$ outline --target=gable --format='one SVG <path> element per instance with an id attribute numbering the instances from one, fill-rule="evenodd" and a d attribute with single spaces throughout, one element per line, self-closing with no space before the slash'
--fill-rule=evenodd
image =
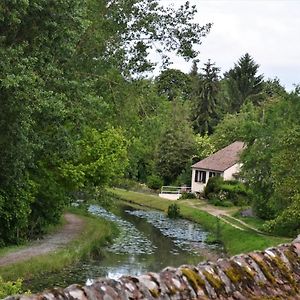
<path id="1" fill-rule="evenodd" d="M 222 172 L 236 164 L 239 161 L 240 155 L 244 147 L 244 143 L 239 141 L 237 141 L 220 150 L 208 157 L 200 161 L 193 165 L 192 164 L 192 168 L 202 169 Z"/>

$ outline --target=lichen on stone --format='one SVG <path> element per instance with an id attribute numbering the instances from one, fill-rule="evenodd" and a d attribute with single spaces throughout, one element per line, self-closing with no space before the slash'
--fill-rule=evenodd
<path id="1" fill-rule="evenodd" d="M 229 268 L 224 270 L 224 272 L 227 276 L 232 282 L 232 283 L 236 283 L 240 281 L 241 279 L 241 275 L 236 268 L 232 267 Z"/>
<path id="2" fill-rule="evenodd" d="M 204 270 L 205 271 L 202 271 L 203 274 L 212 287 L 218 290 L 222 288 L 224 284 L 218 276 L 214 275 L 211 273 Z"/>
<path id="3" fill-rule="evenodd" d="M 266 263 L 262 260 L 257 259 L 254 255 L 253 257 L 252 257 L 259 266 L 261 270 L 265 276 L 271 283 L 275 285 L 276 284 L 276 280 L 269 269 Z"/>
<path id="4" fill-rule="evenodd" d="M 181 273 L 185 276 L 188 281 L 192 286 L 195 291 L 199 290 L 197 289 L 202 289 L 205 287 L 205 283 L 204 281 L 197 272 L 189 268 L 185 267 L 180 269 Z"/>

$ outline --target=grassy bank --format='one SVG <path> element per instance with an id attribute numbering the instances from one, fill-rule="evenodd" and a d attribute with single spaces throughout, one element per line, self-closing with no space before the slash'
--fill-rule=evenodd
<path id="1" fill-rule="evenodd" d="M 55 252 L 33 258 L 27 261 L 18 263 L 11 265 L 0 267 L 0 275 L 6 280 L 15 280 L 18 278 L 24 278 L 29 279 L 40 274 L 48 272 L 54 272 L 81 259 L 87 258 L 92 255 L 101 255 L 101 247 L 110 242 L 113 236 L 117 234 L 117 229 L 115 225 L 111 223 L 91 215 L 82 210 L 73 208 L 68 210 L 68 211 L 78 215 L 84 220 L 84 228 L 77 238 L 71 242 L 65 247 Z M 7 252 L 3 248 L 2 253 Z"/>
<path id="2" fill-rule="evenodd" d="M 198 209 L 190 206 L 182 201 L 178 200 L 176 202 L 180 207 L 181 213 L 183 217 L 198 223 L 202 225 L 203 227 L 222 241 L 228 254 L 229 255 L 233 255 L 248 252 L 255 250 L 261 250 L 283 243 L 289 242 L 292 240 L 288 238 L 268 236 L 249 231 L 242 231 L 231 226 L 219 220 L 219 229 L 218 231 L 217 218 L 204 211 L 201 211 L 201 207 Z M 111 191 L 124 200 L 163 211 L 167 211 L 168 206 L 174 202 L 169 200 L 163 199 L 157 196 L 148 195 L 139 193 L 117 189 L 112 189 Z"/>

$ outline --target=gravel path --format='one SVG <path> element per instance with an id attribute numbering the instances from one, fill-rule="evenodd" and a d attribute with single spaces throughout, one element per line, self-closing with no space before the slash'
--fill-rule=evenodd
<path id="1" fill-rule="evenodd" d="M 0 267 L 11 264 L 27 260 L 34 257 L 52 252 L 64 246 L 75 238 L 82 230 L 84 226 L 84 221 L 76 215 L 67 212 L 64 216 L 66 223 L 60 230 L 53 234 L 45 236 L 42 240 L 36 241 L 31 245 L 21 250 L 17 250 L 1 257 L 0 258 Z"/>

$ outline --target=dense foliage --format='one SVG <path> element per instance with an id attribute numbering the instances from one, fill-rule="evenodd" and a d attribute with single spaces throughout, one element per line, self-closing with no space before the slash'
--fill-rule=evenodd
<path id="1" fill-rule="evenodd" d="M 253 197 L 252 205 L 257 215 L 266 220 L 265 229 L 275 233 L 294 236 L 300 232 L 299 219 L 299 202 L 300 186 L 299 177 L 300 158 L 299 156 L 300 126 L 298 117 L 300 113 L 300 97 L 295 91 L 289 94 L 280 92 L 280 94 L 276 94 L 271 97 L 261 106 L 254 106 L 249 104 L 243 107 L 240 113 L 232 115 L 228 115 L 216 128 L 215 133 L 212 138 L 216 144 L 221 147 L 225 145 L 227 141 L 242 140 L 246 142 L 247 147 L 244 151 L 241 159 L 243 164 L 242 171 L 242 175 L 246 184 L 251 188 Z"/>
<path id="2" fill-rule="evenodd" d="M 162 6 L 155 0 L 114 1 L 76 0 L 46 1 L 42 0 L 14 1 L 8 0 L 0 4 L 0 107 L 0 245 L 21 242 L 26 239 L 44 233 L 48 226 L 59 221 L 64 206 L 80 192 L 92 195 L 97 189 L 102 188 L 123 177 L 124 173 L 133 179 L 145 180 L 155 168 L 154 162 L 156 143 L 160 138 L 160 133 L 167 129 L 162 124 L 166 115 L 171 116 L 171 106 L 161 98 L 151 81 L 141 79 L 141 72 L 152 70 L 153 64 L 148 57 L 149 50 L 156 49 L 162 56 L 163 65 L 168 65 L 167 51 L 174 52 L 188 60 L 198 55 L 193 45 L 200 42 L 209 31 L 211 24 L 201 26 L 192 22 L 196 10 L 188 2 L 177 9 Z"/>
<path id="3" fill-rule="evenodd" d="M 180 212 L 180 208 L 177 204 L 173 203 L 168 206 L 167 212 L 167 216 L 172 219 L 175 219 L 180 217 L 181 216 Z"/>
<path id="4" fill-rule="evenodd" d="M 236 180 L 230 180 L 224 181 L 222 176 L 220 176 L 210 177 L 207 184 L 204 190 L 204 195 L 209 201 L 215 205 L 224 206 L 231 206 L 235 205 L 238 206 L 242 206 L 249 205 L 252 199 L 252 194 L 251 190 L 246 187 L 245 184 Z"/>
<path id="5" fill-rule="evenodd" d="M 15 295 L 19 294 L 24 293 L 23 289 L 22 288 L 22 280 L 20 279 L 14 282 L 10 281 L 4 281 L 2 277 L 0 275 L 0 295 L 1 299 L 3 299 L 11 295 Z"/>
<path id="6" fill-rule="evenodd" d="M 236 140 L 246 141 L 247 149 L 242 157 L 245 184 L 254 191 L 253 205 L 258 215 L 268 220 L 267 229 L 286 234 L 294 234 L 299 231 L 299 139 L 299 88 L 288 94 L 277 78 L 266 80 L 259 73 L 259 66 L 249 54 L 242 56 L 232 69 L 220 76 L 220 70 L 209 61 L 198 72 L 197 57 L 198 53 L 194 48 L 209 32 L 211 24 L 201 26 L 192 21 L 197 9 L 187 3 L 177 8 L 161 6 L 157 0 L 127 0 L 123 1 L 73 0 L 50 1 L 40 0 L 18 1 L 7 0 L 0 4 L 0 157 L 0 246 L 20 242 L 44 233 L 49 225 L 57 223 L 65 206 L 75 197 L 97 195 L 108 185 L 128 186 L 128 182 L 137 181 L 156 189 L 165 184 L 189 184 L 191 164 Z M 161 65 L 166 68 L 170 62 L 170 52 L 188 59 L 195 59 L 191 72 L 187 74 L 175 69 L 163 70 L 155 79 L 146 77 L 156 64 L 150 58 L 155 50 L 161 57 Z"/>

